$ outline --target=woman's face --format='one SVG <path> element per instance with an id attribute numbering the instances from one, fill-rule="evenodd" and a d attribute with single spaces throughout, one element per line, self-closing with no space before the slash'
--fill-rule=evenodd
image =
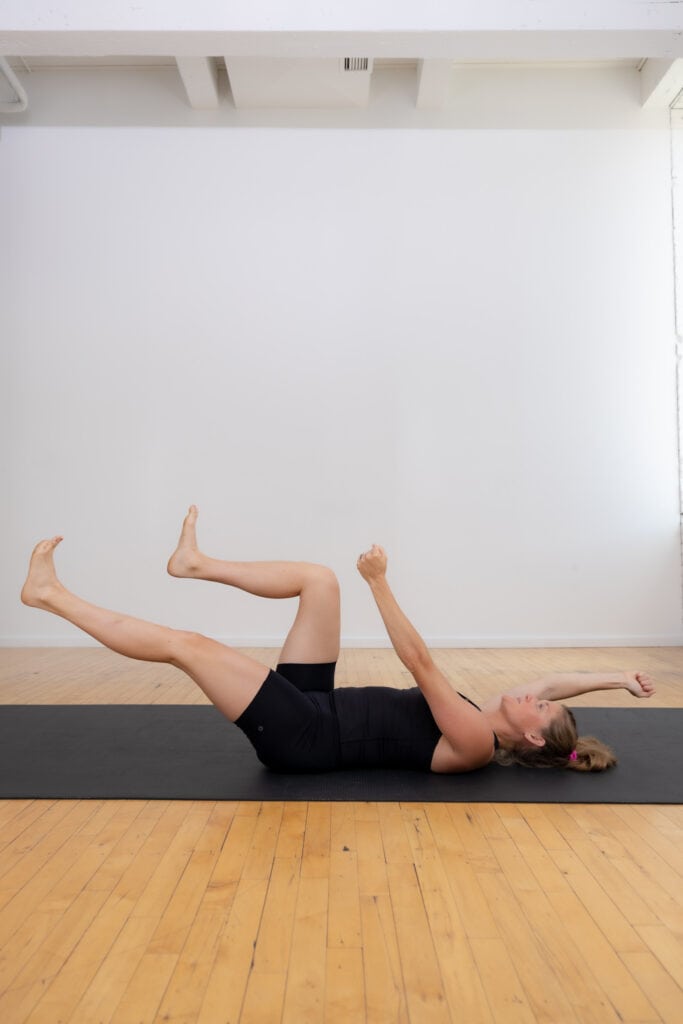
<path id="1" fill-rule="evenodd" d="M 539 746 L 544 745 L 543 733 L 549 724 L 559 715 L 565 714 L 562 706 L 530 694 L 523 697 L 506 694 L 502 696 L 500 709 L 510 725 L 518 734 L 520 740 L 524 739 Z"/>

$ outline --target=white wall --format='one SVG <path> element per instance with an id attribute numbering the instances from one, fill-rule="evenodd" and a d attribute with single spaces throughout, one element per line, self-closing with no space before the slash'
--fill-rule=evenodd
<path id="1" fill-rule="evenodd" d="M 343 585 L 343 633 L 346 644 L 383 643 L 382 624 L 354 567 L 358 552 L 376 540 L 390 551 L 390 578 L 408 614 L 433 645 L 634 644 L 682 642 L 669 132 L 636 125 L 626 129 L 465 130 L 241 128 L 3 128 L 0 142 L 1 424 L 6 525 L 0 541 L 0 636 L 5 644 L 85 642 L 76 629 L 17 601 L 29 550 L 41 536 L 64 533 L 57 561 L 66 585 L 99 604 L 250 645 L 282 640 L 294 611 L 293 602 L 269 603 L 205 583 L 170 580 L 163 571 L 188 503 L 201 505 L 200 540 L 209 553 L 238 559 L 291 558 L 326 561 L 337 570 Z"/>

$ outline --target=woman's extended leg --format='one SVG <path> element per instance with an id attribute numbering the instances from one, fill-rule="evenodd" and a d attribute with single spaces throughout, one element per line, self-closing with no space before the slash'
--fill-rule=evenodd
<path id="1" fill-rule="evenodd" d="M 270 672 L 267 667 L 236 651 L 200 634 L 172 629 L 96 607 L 68 592 L 56 576 L 53 560 L 53 551 L 63 538 L 56 537 L 39 543 L 32 554 L 29 572 L 21 597 L 25 604 L 49 611 L 71 622 L 113 651 L 138 660 L 164 662 L 178 667 L 191 677 L 223 714 L 233 722 L 240 717 L 256 695 Z"/>
<path id="2" fill-rule="evenodd" d="M 328 663 L 337 661 L 340 647 L 340 605 L 339 586 L 334 572 L 325 566 L 304 562 L 236 562 L 213 559 L 199 551 L 196 539 L 197 506 L 192 505 L 184 521 L 178 546 L 168 563 L 168 570 L 171 575 L 182 578 L 200 579 L 228 584 L 255 595 L 270 598 L 286 598 L 299 597 L 299 606 L 296 618 L 288 635 L 279 658 L 279 663 Z"/>

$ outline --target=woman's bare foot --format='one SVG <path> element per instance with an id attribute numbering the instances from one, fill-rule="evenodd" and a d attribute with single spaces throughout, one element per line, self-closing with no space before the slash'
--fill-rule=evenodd
<path id="1" fill-rule="evenodd" d="M 199 575 L 201 571 L 201 565 L 204 557 L 198 550 L 196 538 L 196 522 L 198 514 L 198 506 L 192 505 L 189 509 L 188 513 L 184 520 L 178 545 L 168 562 L 167 570 L 170 575 L 181 578 L 189 578 Z"/>
<path id="2" fill-rule="evenodd" d="M 21 593 L 21 599 L 24 604 L 39 608 L 48 608 L 50 597 L 58 590 L 64 590 L 56 575 L 53 559 L 53 552 L 57 545 L 64 539 L 60 536 L 56 536 L 51 539 L 39 542 L 32 553 L 28 575 Z"/>

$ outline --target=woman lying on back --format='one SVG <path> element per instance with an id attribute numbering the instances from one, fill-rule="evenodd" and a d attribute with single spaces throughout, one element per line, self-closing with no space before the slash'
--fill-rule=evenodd
<path id="1" fill-rule="evenodd" d="M 387 557 L 377 544 L 358 559 L 357 568 L 369 585 L 395 650 L 417 685 L 409 689 L 380 686 L 334 688 L 334 673 L 340 646 L 339 582 L 330 568 L 303 562 L 234 562 L 210 558 L 198 550 L 195 532 L 197 509 L 191 506 L 167 571 L 176 577 L 220 582 L 266 598 L 299 598 L 298 611 L 274 671 L 240 652 L 200 634 L 160 626 L 94 606 L 66 590 L 56 576 L 52 555 L 62 537 L 40 542 L 34 550 L 22 601 L 68 620 L 112 650 L 134 659 L 169 663 L 184 671 L 228 719 L 243 729 L 263 764 L 279 772 L 316 772 L 365 767 L 389 767 L 446 773 L 471 771 L 491 762 L 596 771 L 617 763 L 612 750 L 593 737 L 578 737 L 573 712 L 556 701 L 600 689 L 624 688 L 637 697 L 652 696 L 653 682 L 644 672 L 548 675 L 477 705 L 455 690 L 434 662 L 422 639 L 398 606 L 386 578 Z"/>

